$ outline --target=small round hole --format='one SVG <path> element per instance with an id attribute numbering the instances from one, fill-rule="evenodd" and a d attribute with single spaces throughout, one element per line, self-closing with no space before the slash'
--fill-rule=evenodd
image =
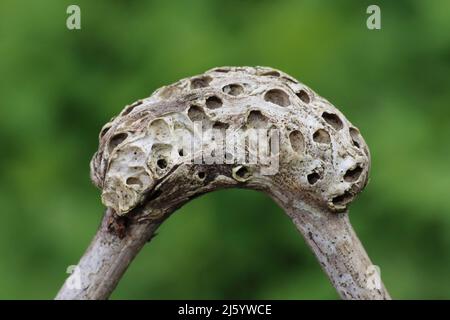
<path id="1" fill-rule="evenodd" d="M 360 136 L 359 131 L 355 128 L 350 128 L 349 131 L 352 141 L 355 146 L 355 147 L 359 148 L 361 147 Z"/>
<path id="2" fill-rule="evenodd" d="M 119 145 L 128 137 L 128 134 L 126 133 L 119 133 L 112 137 L 109 143 L 109 151 L 110 153 Z"/>
<path id="3" fill-rule="evenodd" d="M 299 97 L 301 101 L 302 101 L 307 104 L 310 103 L 310 98 L 308 94 L 305 90 L 300 90 L 297 94 L 296 92 L 297 97 Z"/>
<path id="4" fill-rule="evenodd" d="M 143 102 L 144 101 L 140 100 L 135 102 L 129 106 L 122 112 L 122 116 L 128 115 L 130 113 L 138 106 L 142 104 Z"/>
<path id="5" fill-rule="evenodd" d="M 343 128 L 343 123 L 339 117 L 335 114 L 333 113 L 323 112 L 322 117 L 324 120 L 336 130 L 339 130 Z"/>
<path id="6" fill-rule="evenodd" d="M 236 171 L 236 175 L 241 178 L 245 178 L 249 176 L 248 175 L 249 173 L 247 168 L 243 166 L 241 167 Z"/>
<path id="7" fill-rule="evenodd" d="M 319 143 L 326 144 L 331 142 L 331 139 L 329 133 L 323 129 L 318 129 L 313 135 L 313 139 L 314 141 Z"/>
<path id="8" fill-rule="evenodd" d="M 111 125 L 108 126 L 103 128 L 100 134 L 100 137 L 103 138 L 109 130 L 111 127 Z"/>
<path id="9" fill-rule="evenodd" d="M 240 182 L 245 182 L 251 177 L 251 173 L 247 167 L 245 166 L 238 166 L 232 169 L 232 177 L 236 180 Z"/>
<path id="10" fill-rule="evenodd" d="M 341 195 L 337 196 L 332 199 L 333 204 L 339 206 L 345 206 L 352 201 L 353 196 L 352 195 L 350 192 L 346 191 Z"/>
<path id="11" fill-rule="evenodd" d="M 264 100 L 283 107 L 286 107 L 290 105 L 290 102 L 289 97 L 287 93 L 280 89 L 272 89 L 268 91 L 267 91 L 264 96 Z"/>
<path id="12" fill-rule="evenodd" d="M 344 176 L 344 180 L 347 182 L 353 182 L 357 180 L 360 176 L 363 170 L 363 168 L 359 165 L 352 169 L 347 170 L 347 171 Z"/>
<path id="13" fill-rule="evenodd" d="M 157 166 L 161 169 L 165 169 L 167 166 L 167 161 L 164 159 L 158 159 L 156 165 L 157 163 Z"/>
<path id="14" fill-rule="evenodd" d="M 292 83 L 297 84 L 298 84 L 298 81 L 288 76 L 282 76 L 281 78 Z"/>
<path id="15" fill-rule="evenodd" d="M 304 138 L 300 131 L 296 130 L 294 130 L 289 134 L 289 138 L 292 149 L 297 153 L 302 153 L 305 148 L 305 145 Z"/>
<path id="16" fill-rule="evenodd" d="M 229 125 L 226 123 L 221 122 L 219 121 L 215 121 L 213 125 L 213 129 L 221 130 L 225 130 L 229 128 Z"/>
<path id="17" fill-rule="evenodd" d="M 212 80 L 212 78 L 208 76 L 203 77 L 197 78 L 191 80 L 191 89 L 196 89 L 203 88 L 207 87 Z"/>
<path id="18" fill-rule="evenodd" d="M 142 183 L 140 179 L 136 177 L 129 177 L 128 179 L 127 177 L 126 184 L 129 185 L 136 185 L 140 187 L 142 186 Z"/>
<path id="19" fill-rule="evenodd" d="M 199 179 L 203 180 L 204 178 L 205 180 L 206 174 L 206 173 L 202 171 L 198 172 L 198 175 Z"/>
<path id="20" fill-rule="evenodd" d="M 199 121 L 203 121 L 206 117 L 206 115 L 203 109 L 200 107 L 196 105 L 192 105 L 189 109 L 188 112 L 188 116 L 191 120 L 193 122 Z"/>
<path id="21" fill-rule="evenodd" d="M 273 71 L 275 70 L 271 71 L 264 72 L 260 75 L 264 76 L 267 76 L 280 77 L 280 73 L 277 71 Z"/>
<path id="22" fill-rule="evenodd" d="M 243 87 L 241 85 L 237 84 L 230 84 L 225 86 L 222 89 L 224 93 L 225 93 L 232 96 L 236 96 L 241 95 L 244 91 Z"/>
<path id="23" fill-rule="evenodd" d="M 214 72 L 223 73 L 229 73 L 227 72 L 231 71 L 231 69 L 223 68 L 217 68 L 213 69 Z"/>
<path id="24" fill-rule="evenodd" d="M 313 185 L 314 184 L 320 179 L 320 175 L 316 172 L 311 172 L 313 173 L 308 174 L 307 179 L 309 183 L 309 184 Z"/>
<path id="25" fill-rule="evenodd" d="M 249 128 L 253 128 L 257 129 L 258 128 L 265 128 L 268 122 L 268 118 L 260 111 L 258 110 L 252 110 L 248 115 L 246 121 L 247 124 Z"/>

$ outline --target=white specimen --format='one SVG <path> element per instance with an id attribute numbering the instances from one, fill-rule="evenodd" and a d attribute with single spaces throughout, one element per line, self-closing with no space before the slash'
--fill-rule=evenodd
<path id="1" fill-rule="evenodd" d="M 103 191 L 102 200 L 105 205 L 114 209 L 119 216 L 129 211 L 144 200 L 147 193 L 177 165 L 192 165 L 192 159 L 197 154 L 189 154 L 191 144 L 203 144 L 202 137 L 194 134 L 194 121 L 201 121 L 205 129 L 220 127 L 233 131 L 243 128 L 276 128 L 281 132 L 280 153 L 281 170 L 273 180 L 282 179 L 313 199 L 312 205 L 325 205 L 335 211 L 343 211 L 352 199 L 364 186 L 367 180 L 370 161 L 367 147 L 357 130 L 334 106 L 307 87 L 280 71 L 264 67 L 248 68 L 216 68 L 201 75 L 181 80 L 174 84 L 161 88 L 148 98 L 139 101 L 126 108 L 119 116 L 105 126 L 100 139 L 100 150 L 93 162 L 93 179 Z M 254 182 L 264 178 L 259 165 L 249 167 Z"/>
<path id="2" fill-rule="evenodd" d="M 372 264 L 351 227 L 346 210 L 348 205 L 367 183 L 370 164 L 369 150 L 358 130 L 329 102 L 304 85 L 283 72 L 267 67 L 223 67 L 210 70 L 203 74 L 181 80 L 171 85 L 160 88 L 149 97 L 129 105 L 114 119 L 105 125 L 100 134 L 100 146 L 91 163 L 91 178 L 102 191 L 102 201 L 109 208 L 95 239 L 78 265 L 86 276 L 82 290 L 63 287 L 57 297 L 63 299 L 84 299 L 107 298 L 132 259 L 157 228 L 172 212 L 195 196 L 222 188 L 238 187 L 259 190 L 267 193 L 285 210 L 312 249 L 342 298 L 351 299 L 388 299 L 389 295 L 381 282 L 379 289 L 367 286 L 368 278 L 367 271 Z M 204 130 L 214 128 L 238 133 L 244 136 L 251 129 L 276 129 L 279 134 L 279 149 L 270 151 L 270 156 L 277 157 L 277 171 L 267 175 L 265 164 L 242 162 L 233 149 L 227 150 L 227 156 L 235 160 L 224 163 L 209 163 L 195 150 L 211 147 L 193 128 L 199 121 Z M 245 150 L 251 151 L 252 141 L 243 139 Z"/>

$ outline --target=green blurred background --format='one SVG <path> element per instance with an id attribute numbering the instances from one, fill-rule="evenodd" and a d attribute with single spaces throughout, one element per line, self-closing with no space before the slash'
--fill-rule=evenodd
<path id="1" fill-rule="evenodd" d="M 0 6 L 0 136 L 2 144 L 0 162 L 0 298 L 52 299 L 65 279 L 67 266 L 76 263 L 94 234 L 103 212 L 98 191 L 89 181 L 89 161 L 97 146 L 97 135 L 102 125 L 129 103 L 146 96 L 162 85 L 223 65 L 268 65 L 283 70 L 311 87 L 338 107 L 360 128 L 371 149 L 373 162 L 370 184 L 351 208 L 351 220 L 374 263 L 380 266 L 383 279 L 393 298 L 450 298 L 450 108 L 450 1 L 376 1 L 381 8 L 382 30 L 372 32 L 366 28 L 366 8 L 372 1 L 128 1 L 1 0 Z M 128 270 L 112 297 L 116 299 L 196 298 L 335 299 L 337 295 L 313 256 L 287 217 L 267 196 L 251 191 L 229 190 L 206 195 L 183 207 L 160 228 L 158 236 L 140 254 Z M 70 3 L 81 6 L 81 30 L 71 31 L 66 28 L 66 8 Z"/>

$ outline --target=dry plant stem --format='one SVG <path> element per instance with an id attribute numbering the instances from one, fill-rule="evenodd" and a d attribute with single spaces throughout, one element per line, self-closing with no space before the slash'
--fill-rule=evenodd
<path id="1" fill-rule="evenodd" d="M 128 226 L 130 232 L 122 237 L 116 232 L 111 232 L 109 225 L 112 217 L 112 212 L 108 209 L 98 230 L 90 245 L 77 265 L 81 282 L 81 288 L 71 287 L 71 279 L 68 278 L 56 297 L 59 300 L 98 300 L 107 299 L 111 294 L 131 262 L 141 249 L 153 236 L 155 231 L 159 226 L 161 222 L 153 221 L 146 221 L 143 223 L 135 223 Z"/>
<path id="2" fill-rule="evenodd" d="M 369 149 L 359 131 L 337 108 L 306 86 L 281 71 L 265 67 L 224 67 L 210 70 L 201 75 L 184 79 L 159 89 L 149 97 L 138 101 L 130 105 L 103 127 L 99 137 L 99 148 L 91 162 L 91 179 L 102 191 L 102 201 L 108 210 L 94 240 L 78 265 L 81 281 L 80 289 L 71 289 L 76 276 L 71 276 L 58 294 L 57 299 L 104 299 L 108 297 L 132 260 L 162 222 L 175 210 L 199 195 L 225 188 L 245 188 L 264 192 L 273 198 L 290 217 L 313 251 L 341 297 L 345 299 L 390 299 L 381 281 L 371 284 L 374 268 L 348 221 L 347 207 L 368 182 L 370 163 Z M 214 133 L 214 143 L 209 138 L 209 133 Z M 236 145 L 227 145 L 231 141 L 235 141 Z M 255 155 L 257 161 L 249 160 Z"/>
<path id="3" fill-rule="evenodd" d="M 324 271 L 342 299 L 351 300 L 391 300 L 390 296 L 380 278 L 379 283 L 379 288 L 371 288 L 370 285 L 371 270 L 373 265 L 352 227 L 347 213 L 332 214 L 328 213 L 313 214 L 294 208 L 285 208 L 286 212 L 290 215 L 296 227 L 303 236 L 307 244 L 312 250 Z"/>
<path id="4" fill-rule="evenodd" d="M 341 298 L 346 299 L 391 299 L 382 282 L 380 289 L 367 289 L 367 271 L 372 264 L 365 251 L 350 225 L 347 213 L 333 214 L 318 212 L 313 213 L 297 209 L 288 203 L 279 203 L 290 217 L 297 228 L 313 252 Z M 81 273 L 82 289 L 71 288 L 68 279 L 55 299 L 73 299 L 92 300 L 107 299 L 113 291 L 129 265 L 145 244 L 150 241 L 161 222 L 146 220 L 142 222 L 133 222 L 129 225 L 127 234 L 122 238 L 115 232 L 111 232 L 109 225 L 112 214 L 108 209 L 95 237 L 78 264 Z"/>

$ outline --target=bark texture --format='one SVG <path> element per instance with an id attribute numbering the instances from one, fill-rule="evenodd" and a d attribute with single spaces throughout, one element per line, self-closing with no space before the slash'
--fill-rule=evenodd
<path id="1" fill-rule="evenodd" d="M 91 179 L 102 191 L 102 201 L 108 209 L 96 236 L 78 265 L 82 281 L 81 289 L 71 288 L 69 279 L 58 294 L 57 299 L 104 299 L 108 297 L 131 261 L 160 225 L 171 213 L 194 197 L 218 189 L 235 187 L 259 190 L 268 194 L 283 208 L 306 240 L 341 297 L 345 299 L 388 299 L 389 296 L 382 283 L 373 285 L 373 279 L 378 276 L 348 220 L 347 207 L 367 183 L 370 164 L 369 150 L 358 130 L 333 105 L 304 85 L 281 71 L 264 67 L 225 67 L 212 69 L 201 75 L 181 80 L 174 84 L 159 89 L 148 98 L 134 102 L 102 128 L 99 139 L 100 146 L 91 163 Z"/>

